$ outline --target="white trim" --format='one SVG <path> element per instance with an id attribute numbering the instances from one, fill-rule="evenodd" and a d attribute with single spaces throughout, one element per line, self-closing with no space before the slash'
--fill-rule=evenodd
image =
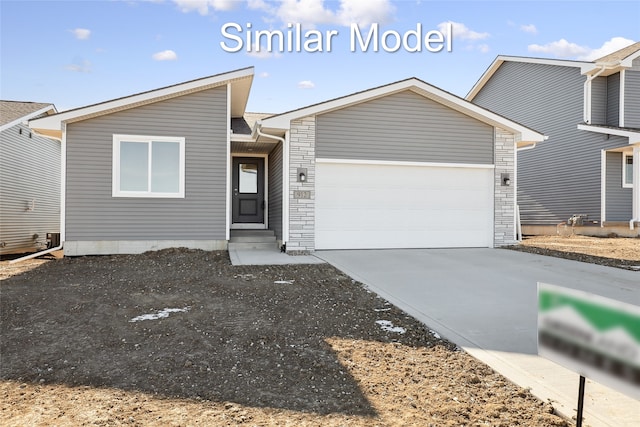
<path id="1" fill-rule="evenodd" d="M 465 100 L 416 78 L 412 78 L 328 101 L 278 115 L 262 119 L 261 124 L 264 128 L 285 130 L 289 128 L 291 120 L 325 113 L 404 91 L 410 90 L 426 98 L 455 110 L 495 127 L 499 127 L 509 131 L 519 136 L 519 144 L 525 145 L 534 142 L 541 142 L 545 140 L 545 136 L 531 129 Z"/>
<path id="2" fill-rule="evenodd" d="M 594 64 L 590 62 L 584 62 L 560 60 L 552 59 L 520 57 L 501 55 L 499 55 L 492 63 L 474 85 L 465 97 L 465 100 L 472 101 L 488 81 L 502 64 L 507 61 L 512 62 L 559 66 L 574 67 L 579 67 L 582 73 Z"/>
<path id="3" fill-rule="evenodd" d="M 422 162 L 394 161 L 371 160 L 355 159 L 339 159 L 317 158 L 315 163 L 355 164 L 378 165 L 403 166 L 428 167 L 459 168 L 476 168 L 495 169 L 495 165 L 489 164 L 472 164 L 450 163 Z"/>
<path id="4" fill-rule="evenodd" d="M 624 103 L 625 97 L 625 71 L 624 69 L 620 71 L 620 86 L 619 91 L 620 89 L 619 98 L 619 127 L 624 127 L 625 117 L 625 108 L 624 110 L 625 101 Z"/>
<path id="5" fill-rule="evenodd" d="M 70 123 L 118 111 L 143 105 L 161 100 L 222 86 L 233 80 L 248 79 L 252 80 L 254 72 L 253 67 L 247 68 L 178 84 L 141 93 L 80 108 L 34 120 L 29 124 L 33 128 L 60 131 L 62 122 Z"/>
<path id="6" fill-rule="evenodd" d="M 284 244 L 286 244 L 290 238 L 289 233 L 289 224 L 290 214 L 289 210 L 290 206 L 290 182 L 289 178 L 290 156 L 289 150 L 290 142 L 290 131 L 288 130 L 284 134 L 283 153 L 283 191 L 282 218 L 283 222 L 282 233 L 282 239 Z"/>
<path id="7" fill-rule="evenodd" d="M 268 154 L 250 153 L 234 153 L 231 154 L 231 159 L 230 164 L 233 165 L 233 158 L 264 158 L 263 183 L 263 192 L 265 207 L 263 214 L 263 223 L 235 223 L 231 221 L 230 229 L 268 229 L 268 208 L 269 204 L 268 193 Z M 232 177 L 233 172 L 233 168 L 231 167 L 230 177 Z M 233 218 L 232 211 L 231 213 L 231 218 Z"/>
<path id="8" fill-rule="evenodd" d="M 600 167 L 601 180 L 600 198 L 601 198 L 600 205 L 601 203 L 600 212 L 600 226 L 603 227 L 606 220 L 606 159 L 607 153 L 605 150 L 601 150 L 601 169 Z"/>
<path id="9" fill-rule="evenodd" d="M 54 105 L 51 104 L 38 110 L 28 114 L 20 117 L 10 122 L 0 126 L 0 132 L 10 128 L 14 126 L 22 123 L 47 112 L 53 110 L 54 113 L 58 113 Z"/>
<path id="10" fill-rule="evenodd" d="M 226 187 L 226 210 L 225 233 L 225 237 L 228 242 L 230 239 L 230 228 L 232 221 L 232 184 L 231 179 L 232 167 L 231 144 L 231 87 L 230 83 L 227 83 L 227 114 L 226 123 L 228 124 L 226 140 L 226 158 L 227 162 Z"/>
<path id="11" fill-rule="evenodd" d="M 635 144 L 640 143 L 640 131 L 635 131 L 599 126 L 578 124 L 577 127 L 580 130 L 613 135 L 627 137 L 629 140 L 629 144 Z"/>
<path id="12" fill-rule="evenodd" d="M 66 124 L 62 124 L 61 152 L 61 178 L 60 187 L 61 191 L 60 198 L 60 242 L 63 246 L 66 239 L 66 174 L 67 164 L 66 160 L 67 146 L 67 139 Z"/>
<path id="13" fill-rule="evenodd" d="M 629 153 L 622 153 L 622 187 L 625 188 L 633 188 L 633 152 Z M 628 158 L 632 158 L 632 174 L 631 179 L 632 177 L 631 183 L 627 183 L 626 168 L 626 163 Z"/>
<path id="14" fill-rule="evenodd" d="M 632 218 L 630 221 L 630 228 L 633 229 L 634 227 L 634 222 L 640 222 L 640 145 L 638 145 L 633 147 L 633 179 L 632 202 Z"/>
<path id="15" fill-rule="evenodd" d="M 113 134 L 112 167 L 112 197 L 117 198 L 123 197 L 134 198 L 185 198 L 185 137 L 180 137 L 158 136 L 136 135 Z M 179 180 L 177 193 L 168 193 L 154 192 L 151 190 L 152 162 L 152 142 L 166 142 L 177 143 L 179 146 L 179 167 L 178 174 Z M 120 189 L 120 147 L 122 142 L 129 142 L 146 143 L 148 146 L 148 191 L 124 191 Z"/>

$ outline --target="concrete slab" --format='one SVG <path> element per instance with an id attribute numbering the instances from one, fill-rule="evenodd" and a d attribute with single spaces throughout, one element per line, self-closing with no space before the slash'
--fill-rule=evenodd
<path id="1" fill-rule="evenodd" d="M 640 306 L 640 273 L 573 261 L 500 249 L 430 249 L 417 250 L 318 251 L 315 255 L 325 260 L 426 324 L 520 386 L 527 388 L 544 401 L 551 400 L 559 412 L 568 417 L 574 416 L 577 402 L 578 375 L 537 355 L 537 282 L 545 282 L 582 290 Z M 592 381 L 587 381 L 585 404 L 585 424 L 594 427 L 637 426 L 640 418 L 640 402 Z"/>
<path id="2" fill-rule="evenodd" d="M 276 249 L 248 249 L 229 246 L 229 254 L 232 265 L 277 265 L 300 264 L 321 264 L 326 262 L 312 255 L 291 256 Z"/>

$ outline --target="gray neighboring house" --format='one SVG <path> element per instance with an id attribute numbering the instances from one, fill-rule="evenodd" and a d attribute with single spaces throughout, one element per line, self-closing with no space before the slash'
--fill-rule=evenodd
<path id="1" fill-rule="evenodd" d="M 126 97 L 30 121 L 32 130 L 61 139 L 64 156 L 62 231 L 65 255 L 136 253 L 170 247 L 225 249 L 234 230 L 269 230 L 289 254 L 307 253 L 319 249 L 362 248 L 493 247 L 515 242 L 515 187 L 512 183 L 516 148 L 545 140 L 544 135 L 414 78 L 408 79 L 278 115 L 249 114 L 245 111 L 253 79 L 253 68 L 246 68 Z"/>
<path id="2" fill-rule="evenodd" d="M 533 234 L 555 232 L 558 223 L 567 223 L 568 219 L 577 215 L 583 216 L 583 223 L 592 227 L 579 227 L 579 233 L 605 235 L 614 231 L 637 237 L 640 214 L 640 42 L 635 44 L 594 61 L 573 61 L 503 56 L 498 56 L 468 94 L 466 99 L 542 132 L 550 138 L 533 150 L 519 152 L 517 166 L 518 194 L 523 230 Z"/>
<path id="3" fill-rule="evenodd" d="M 28 120 L 53 114 L 57 112 L 53 104 L 11 101 L 0 101 L 0 255 L 30 252 L 45 248 L 47 244 L 46 237 L 47 233 L 58 233 L 60 229 L 60 183 L 61 149 L 60 142 L 37 135 L 27 125 Z"/>

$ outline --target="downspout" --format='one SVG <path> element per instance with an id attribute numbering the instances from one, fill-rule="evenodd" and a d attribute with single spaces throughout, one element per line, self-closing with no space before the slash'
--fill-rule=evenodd
<path id="1" fill-rule="evenodd" d="M 64 213 L 65 193 L 64 191 L 65 187 L 66 165 L 66 124 L 63 124 L 63 133 L 62 138 L 57 138 L 52 136 L 41 134 L 34 130 L 34 133 L 38 134 L 38 135 L 59 141 L 61 145 L 61 193 L 60 198 L 61 202 L 60 213 L 60 244 L 53 248 L 51 248 L 9 261 L 9 264 L 12 264 L 31 259 L 63 249 L 64 243 Z"/>
<path id="2" fill-rule="evenodd" d="M 629 226 L 630 230 L 634 230 L 634 222 L 640 222 L 640 146 L 633 146 L 633 164 L 632 199 L 632 218 L 629 222 Z"/>
<path id="3" fill-rule="evenodd" d="M 584 84 L 584 104 L 583 119 L 586 124 L 591 124 L 591 81 L 598 77 L 601 73 L 605 71 L 606 67 L 605 65 L 602 65 L 599 71 L 592 75 L 588 76 Z"/>
<path id="4" fill-rule="evenodd" d="M 285 138 L 265 133 L 261 131 L 262 123 L 258 121 L 255 128 L 257 135 L 272 139 L 279 140 L 282 144 L 283 153 L 282 158 L 283 166 L 282 164 L 283 172 L 283 187 L 282 191 L 283 193 L 282 216 L 282 241 L 286 248 L 288 233 L 288 221 L 284 220 L 288 217 L 288 203 L 285 202 L 288 200 L 288 179 L 287 181 L 288 173 L 288 145 Z"/>

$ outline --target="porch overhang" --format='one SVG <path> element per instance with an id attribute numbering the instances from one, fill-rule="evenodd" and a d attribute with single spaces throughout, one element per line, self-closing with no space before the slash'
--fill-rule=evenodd
<path id="1" fill-rule="evenodd" d="M 620 136 L 628 138 L 629 145 L 640 144 L 640 129 L 630 128 L 624 128 L 598 125 L 578 124 L 577 127 L 580 131 L 581 130 L 603 134 L 613 135 Z"/>

